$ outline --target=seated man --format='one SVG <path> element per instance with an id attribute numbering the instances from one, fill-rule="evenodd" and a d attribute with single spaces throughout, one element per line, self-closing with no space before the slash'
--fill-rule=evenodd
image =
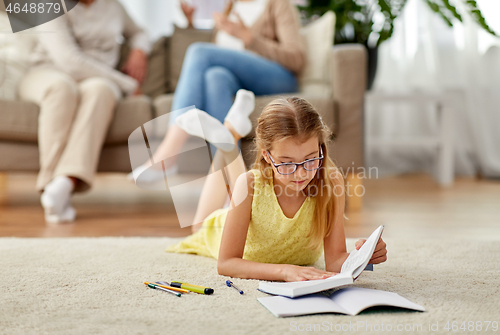
<path id="1" fill-rule="evenodd" d="M 145 77 L 147 69 L 147 54 L 150 49 L 149 40 L 144 31 L 135 24 L 117 0 L 80 0 L 79 4 L 67 14 L 38 27 L 38 44 L 32 56 L 33 66 L 19 83 L 19 94 L 22 99 L 32 101 L 40 105 L 39 128 L 38 132 L 40 159 L 40 170 L 37 182 L 37 189 L 42 192 L 41 201 L 45 211 L 45 218 L 48 223 L 56 223 L 75 220 L 76 213 L 70 202 L 71 193 L 85 191 L 91 187 L 103 143 L 117 102 L 123 95 L 128 96 L 140 93 L 139 86 Z M 120 46 L 118 42 L 122 36 L 131 40 L 132 50 L 122 72 L 115 70 L 119 57 Z"/>

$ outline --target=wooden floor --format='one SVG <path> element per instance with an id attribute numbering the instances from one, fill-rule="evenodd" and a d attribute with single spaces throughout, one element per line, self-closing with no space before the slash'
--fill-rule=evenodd
<path id="1" fill-rule="evenodd" d="M 378 179 L 364 180 L 365 192 L 363 199 L 363 210 L 359 212 L 348 212 L 345 227 L 347 237 L 357 237 L 368 236 L 379 224 L 385 224 L 384 236 L 409 239 L 422 238 L 456 238 L 490 240 L 500 240 L 500 182 L 489 180 L 477 180 L 473 178 L 457 178 L 453 187 L 447 188 L 440 188 L 431 177 L 424 174 L 408 175 Z M 75 196 L 73 202 L 78 214 L 76 222 L 55 227 L 50 227 L 45 224 L 42 209 L 39 203 L 39 194 L 34 191 L 36 176 L 32 174 L 9 174 L 4 203 L 0 207 L 0 236 L 28 237 L 113 236 L 184 236 L 190 234 L 190 228 L 180 228 L 179 221 L 170 194 L 166 191 L 150 191 L 142 190 L 125 180 L 125 174 L 101 174 L 97 177 L 94 189 L 87 194 Z M 185 211 L 187 216 L 193 213 L 201 188 L 202 182 L 195 182 L 184 194 Z"/>

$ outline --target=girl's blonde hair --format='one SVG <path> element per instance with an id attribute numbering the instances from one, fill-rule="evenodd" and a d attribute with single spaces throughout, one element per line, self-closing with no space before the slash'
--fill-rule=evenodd
<path id="1" fill-rule="evenodd" d="M 268 171 L 273 171 L 271 165 L 265 161 L 261 151 L 271 150 L 274 143 L 289 138 L 293 138 L 303 142 L 313 137 L 317 137 L 323 153 L 324 159 L 314 178 L 304 190 L 306 195 L 316 197 L 316 206 L 313 219 L 308 237 L 311 237 L 309 246 L 312 250 L 319 248 L 324 237 L 329 235 L 333 228 L 333 219 L 339 208 L 336 200 L 338 196 L 344 196 L 344 183 L 336 164 L 329 158 L 327 143 L 330 139 L 331 133 L 328 127 L 323 121 L 321 117 L 311 104 L 302 98 L 292 97 L 284 99 L 275 99 L 264 108 L 259 118 L 254 141 L 257 149 L 256 158 L 253 168 L 259 169 L 264 183 L 268 183 L 273 174 Z M 337 195 L 336 187 L 341 187 L 341 194 Z M 331 173 L 339 174 L 334 178 L 331 177 Z"/>

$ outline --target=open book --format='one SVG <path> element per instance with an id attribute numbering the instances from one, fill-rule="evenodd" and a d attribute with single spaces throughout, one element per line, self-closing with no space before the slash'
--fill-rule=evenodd
<path id="1" fill-rule="evenodd" d="M 259 282 L 259 290 L 271 294 L 284 296 L 292 298 L 304 295 L 318 292 L 353 283 L 356 278 L 360 275 L 367 265 L 375 249 L 377 243 L 385 226 L 381 225 L 369 237 L 359 250 L 353 250 L 343 264 L 341 269 L 341 273 L 325 279 L 293 282 Z"/>
<path id="2" fill-rule="evenodd" d="M 420 311 L 425 311 L 425 308 L 402 297 L 395 293 L 378 290 L 355 287 L 348 287 L 337 290 L 331 296 L 326 296 L 319 294 L 315 294 L 297 298 L 291 298 L 276 296 L 258 298 L 258 301 L 274 315 L 277 317 L 284 317 L 313 314 L 322 313 L 338 313 L 350 315 L 356 315 L 368 308 L 376 306 L 390 306 L 403 308 Z"/>

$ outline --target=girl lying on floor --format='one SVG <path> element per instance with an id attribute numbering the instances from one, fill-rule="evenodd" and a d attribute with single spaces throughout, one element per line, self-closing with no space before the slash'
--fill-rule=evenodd
<path id="1" fill-rule="evenodd" d="M 274 100 L 266 106 L 258 120 L 255 139 L 257 155 L 253 169 L 247 172 L 236 142 L 246 134 L 238 129 L 248 129 L 249 115 L 254 108 L 254 100 L 252 92 L 240 90 L 224 124 L 202 111 L 194 109 L 177 118 L 177 124 L 189 134 L 204 138 L 218 148 L 213 160 L 212 173 L 207 176 L 192 227 L 194 233 L 181 242 L 166 249 L 170 252 L 193 253 L 218 259 L 217 268 L 220 275 L 251 279 L 293 281 L 320 279 L 339 273 L 342 265 L 348 256 L 343 225 L 345 201 L 344 178 L 328 155 L 327 141 L 331 135 L 317 111 L 306 100 L 295 97 Z M 386 261 L 386 245 L 381 238 L 369 263 L 375 264 Z M 308 266 L 318 260 L 323 250 L 325 255 L 325 271 Z M 228 201 L 227 179 L 229 184 L 231 196 L 227 208 L 223 208 Z M 366 240 L 359 240 L 355 245 L 358 250 Z M 199 128 L 200 121 L 203 125 L 203 131 Z"/>

